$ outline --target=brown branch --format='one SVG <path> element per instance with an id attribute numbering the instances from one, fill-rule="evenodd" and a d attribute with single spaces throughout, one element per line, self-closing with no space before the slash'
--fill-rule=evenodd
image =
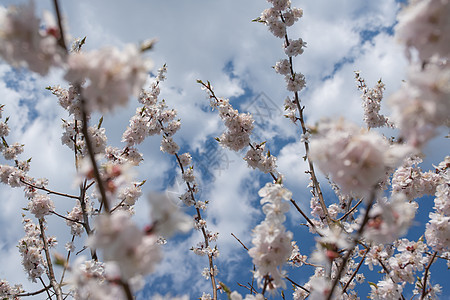
<path id="1" fill-rule="evenodd" d="M 213 294 L 213 300 L 217 300 L 217 287 L 215 279 L 214 270 L 214 265 L 213 258 L 212 254 L 208 253 L 208 259 L 210 271 L 210 278 L 212 286 Z M 209 246 L 209 240 L 208 236 L 204 227 L 202 227 L 201 230 L 205 243 L 206 248 L 210 247 Z M 189 182 L 186 182 L 186 184 L 187 188 L 190 193 L 192 199 L 196 204 L 195 196 L 193 190 L 193 188 Z M 174 153 L 182 174 L 185 172 L 183 166 L 179 157 L 178 153 Z M 195 207 L 197 215 L 197 217 L 196 217 L 198 221 L 203 220 L 201 213 L 199 208 Z M 163 132 L 163 136 L 170 136 L 165 132 L 164 125 L 161 120 L 158 120 L 161 126 L 162 132 Z"/>
<path id="2" fill-rule="evenodd" d="M 313 163 L 312 162 L 309 157 L 309 145 L 307 140 L 304 143 L 306 158 L 308 162 L 310 176 L 313 183 L 313 191 L 315 192 L 315 196 L 318 196 L 320 204 L 325 216 L 328 225 L 330 228 L 334 224 L 329 216 L 328 210 L 324 200 L 323 196 L 318 179 L 317 179 Z M 299 117 L 297 118 L 300 122 L 302 134 L 306 134 L 307 130 L 303 113 L 304 107 L 302 108 L 300 105 L 300 100 L 297 90 L 294 94 L 294 102 L 296 105 L 299 112 Z M 289 56 L 290 72 L 293 79 L 295 75 L 293 65 L 293 58 Z M 287 47 L 290 45 L 288 35 L 286 31 L 284 38 Z M 284 18 L 281 12 L 280 13 L 281 22 L 285 22 Z"/>
<path id="3" fill-rule="evenodd" d="M 54 5 L 58 23 L 59 31 L 60 35 L 58 39 L 58 44 L 64 49 L 67 54 L 68 50 L 65 43 L 64 32 L 62 24 L 62 17 L 60 12 L 58 0 L 54 0 Z"/>
<path id="4" fill-rule="evenodd" d="M 44 187 L 40 187 L 28 182 L 27 182 L 22 178 L 21 177 L 20 182 L 24 183 L 24 184 L 36 189 L 42 190 L 48 193 L 48 194 L 52 194 L 61 196 L 73 199 L 75 199 L 79 200 L 79 197 L 63 193 L 58 192 L 48 189 Z"/>
<path id="5" fill-rule="evenodd" d="M 120 283 L 120 284 L 123 288 L 126 296 L 127 298 L 127 300 L 134 300 L 133 293 L 132 295 L 131 289 L 128 283 L 121 280 Z"/>
<path id="6" fill-rule="evenodd" d="M 51 285 L 45 286 L 45 285 L 42 280 L 42 278 L 40 278 L 41 282 L 44 284 L 44 288 L 41 289 L 33 292 L 23 293 L 15 295 L 14 296 L 20 297 L 24 297 L 37 295 L 47 291 L 48 293 L 48 289 L 52 286 Z M 47 295 L 50 297 L 50 294 Z"/>
<path id="7" fill-rule="evenodd" d="M 283 277 L 294 285 L 300 288 L 308 293 L 310 293 L 310 291 L 302 286 L 298 284 L 292 280 L 288 277 L 286 276 L 287 277 Z"/>
<path id="8" fill-rule="evenodd" d="M 65 274 L 66 271 L 69 265 L 68 263 L 70 258 L 71 252 L 72 251 L 68 251 L 67 257 L 66 258 L 66 262 L 68 262 L 64 264 L 64 266 L 60 281 L 60 285 L 62 285 Z M 75 238 L 75 235 L 72 235 L 72 238 L 71 243 L 73 243 Z"/>
<path id="9" fill-rule="evenodd" d="M 56 280 L 56 278 L 53 269 L 52 263 L 48 246 L 47 239 L 45 235 L 44 224 L 44 219 L 40 217 L 39 221 L 41 236 L 44 246 L 44 250 L 46 258 L 47 264 L 48 274 L 50 281 L 55 293 L 58 300 L 63 300 L 62 295 L 61 287 Z"/>
<path id="10" fill-rule="evenodd" d="M 362 203 L 363 199 L 363 198 L 361 199 L 346 213 L 344 215 L 337 220 L 340 221 L 344 219 L 350 214 Z"/>
<path id="11" fill-rule="evenodd" d="M 97 183 L 97 185 L 101 195 L 101 202 L 104 206 L 104 210 L 108 215 L 110 212 L 110 208 L 106 194 L 105 188 L 98 168 L 93 149 L 88 132 L 88 123 L 87 116 L 85 99 L 81 97 L 82 115 L 83 121 L 82 132 L 84 136 L 88 152 L 91 162 L 94 174 L 94 177 Z"/>
<path id="12" fill-rule="evenodd" d="M 54 211 L 49 211 L 53 214 L 68 221 L 72 222 L 77 223 L 84 226 L 84 223 L 80 221 L 72 219 L 71 219 L 60 214 Z"/>
<path id="13" fill-rule="evenodd" d="M 44 290 L 47 294 L 49 300 L 50 299 L 51 300 L 51 296 L 49 291 L 49 287 L 45 284 L 41 276 L 39 277 L 38 277 L 40 281 L 44 287 Z"/>
<path id="14" fill-rule="evenodd" d="M 349 286 L 356 275 L 365 259 L 366 256 L 369 250 L 370 249 L 366 249 L 366 250 L 361 260 L 356 269 L 353 273 L 350 278 L 345 285 L 342 291 L 343 294 Z"/>
<path id="15" fill-rule="evenodd" d="M 89 186 L 86 186 L 87 182 L 88 181 L 84 180 L 84 184 L 80 184 L 80 205 L 82 212 L 84 223 L 83 221 L 83 226 L 88 236 L 92 235 L 92 231 L 89 224 L 89 218 L 87 212 L 85 198 L 85 194 Z M 91 248 L 91 256 L 93 260 L 97 261 L 98 259 L 96 252 L 96 250 Z"/>
<path id="16" fill-rule="evenodd" d="M 342 273 L 352 253 L 354 248 L 358 242 L 363 232 L 365 225 L 368 223 L 369 219 L 369 213 L 375 200 L 376 196 L 376 187 L 372 188 L 372 189 L 369 201 L 363 220 L 359 229 L 353 241 L 353 245 L 348 249 L 346 254 L 342 262 L 339 267 L 337 274 L 332 284 L 330 291 L 328 295 L 327 300 L 331 300 L 332 298 L 333 293 L 340 279 Z"/>
<path id="17" fill-rule="evenodd" d="M 427 282 L 428 278 L 429 270 L 436 257 L 437 253 L 437 250 L 432 257 L 425 270 L 425 272 L 423 282 L 423 286 L 422 291 L 421 300 L 423 300 L 427 294 L 426 289 Z"/>
<path id="18" fill-rule="evenodd" d="M 239 239 L 232 233 L 230 234 L 243 246 L 245 250 L 249 251 L 249 249 L 242 243 L 240 239 Z"/>

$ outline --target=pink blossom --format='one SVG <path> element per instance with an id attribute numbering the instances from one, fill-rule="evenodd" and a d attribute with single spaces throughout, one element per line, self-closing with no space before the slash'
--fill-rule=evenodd
<path id="1" fill-rule="evenodd" d="M 147 78 L 147 74 L 151 65 L 149 61 L 143 58 L 135 46 L 128 45 L 122 52 L 115 48 L 105 48 L 84 53 L 80 52 L 70 55 L 68 59 L 68 70 L 64 78 L 74 84 L 76 83 L 80 84 L 86 82 L 81 92 L 87 103 L 88 111 L 98 111 L 105 112 L 113 110 L 117 106 L 125 106 L 130 96 L 139 96 L 141 89 Z"/>
<path id="2" fill-rule="evenodd" d="M 57 39 L 59 36 L 59 31 L 56 27 L 54 21 L 51 17 L 50 13 L 46 13 L 47 28 L 41 30 L 41 21 L 35 14 L 35 6 L 34 1 L 29 1 L 29 3 L 15 6 L 11 6 L 6 10 L 0 6 L 0 56 L 4 58 L 7 62 L 17 67 L 24 66 L 28 68 L 32 71 L 43 75 L 47 74 L 51 66 L 59 66 L 63 63 L 64 51 L 58 44 Z"/>

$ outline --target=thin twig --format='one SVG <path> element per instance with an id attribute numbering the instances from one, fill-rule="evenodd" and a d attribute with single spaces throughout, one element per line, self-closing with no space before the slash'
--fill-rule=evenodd
<path id="1" fill-rule="evenodd" d="M 335 278 L 333 282 L 329 293 L 327 299 L 328 300 L 332 299 L 332 296 L 335 289 L 340 279 L 342 273 L 352 253 L 354 248 L 358 242 L 363 232 L 365 225 L 368 223 L 369 219 L 369 213 L 375 200 L 376 196 L 376 188 L 375 186 L 372 190 L 364 217 L 360 227 L 353 241 L 353 245 L 348 249 L 346 254 L 342 262 L 339 267 L 338 271 Z"/>
<path id="2" fill-rule="evenodd" d="M 217 286 L 214 273 L 214 267 L 213 254 L 208 253 L 209 270 L 211 283 L 213 292 L 213 300 L 217 300 Z M 204 227 L 199 230 L 201 230 L 205 243 L 206 248 L 210 247 L 209 246 L 209 240 L 208 235 Z M 186 182 L 187 189 L 190 193 L 192 200 L 196 203 L 194 192 L 193 188 L 189 182 Z M 182 174 L 186 173 L 179 157 L 178 153 L 174 153 Z M 199 207 L 195 207 L 197 215 L 197 221 L 203 220 Z M 160 119 L 159 121 L 163 134 L 166 137 L 170 136 L 165 132 L 164 125 Z"/>
<path id="3" fill-rule="evenodd" d="M 283 277 L 294 285 L 300 288 L 308 293 L 310 293 L 310 291 L 302 286 L 298 284 L 292 280 L 288 277 L 286 276 L 287 277 Z"/>
<path id="4" fill-rule="evenodd" d="M 425 270 L 425 272 L 423 282 L 423 286 L 422 291 L 421 300 L 423 300 L 427 294 L 426 289 L 427 282 L 428 278 L 429 270 L 436 257 L 437 253 L 437 251 L 436 251 L 429 262 Z"/>
<path id="5" fill-rule="evenodd" d="M 363 199 L 362 197 L 350 210 L 337 220 L 340 221 L 344 219 L 350 214 L 362 203 Z"/>
<path id="6" fill-rule="evenodd" d="M 52 285 L 48 286 L 46 285 L 43 280 L 41 276 L 39 277 L 38 277 L 40 281 L 45 288 L 44 289 L 44 290 L 47 294 L 48 295 L 48 299 L 51 299 L 51 295 L 50 294 L 49 289 L 51 286 Z"/>
<path id="7" fill-rule="evenodd" d="M 33 292 L 23 293 L 15 295 L 15 296 L 20 297 L 24 297 L 37 295 L 47 291 L 48 293 L 48 289 L 52 286 L 50 285 L 48 285 L 41 289 Z M 43 279 L 39 277 L 42 283 L 45 285 L 42 280 Z M 47 295 L 50 297 L 50 294 Z"/>
<path id="8" fill-rule="evenodd" d="M 65 262 L 63 270 L 60 281 L 60 285 L 62 285 L 67 268 L 69 265 L 68 263 L 70 258 L 71 252 L 69 249 L 66 259 L 66 264 Z M 71 243 L 73 243 L 75 238 L 75 235 L 72 235 L 72 238 Z"/>
<path id="9" fill-rule="evenodd" d="M 316 175 L 313 163 L 310 159 L 309 150 L 309 144 L 307 140 L 303 143 L 305 148 L 305 153 L 309 168 L 309 173 L 311 177 L 313 184 L 313 189 L 318 199 L 325 216 L 328 226 L 332 228 L 333 224 L 334 224 L 329 216 L 328 210 L 324 200 L 320 185 Z M 299 115 L 298 119 L 300 122 L 302 134 L 306 134 L 307 130 L 303 113 L 304 107 L 302 108 L 300 105 L 300 100 L 297 90 L 294 93 L 294 102 L 296 105 L 299 112 Z M 293 79 L 295 75 L 293 65 L 293 58 L 289 56 L 290 72 Z M 290 44 L 287 32 L 286 32 L 284 37 L 285 39 L 286 47 L 290 45 Z M 280 11 L 280 17 L 283 24 L 285 21 L 282 13 Z"/>
<path id="10" fill-rule="evenodd" d="M 230 234 L 243 246 L 245 250 L 249 251 L 249 249 L 242 243 L 240 239 L 239 239 L 232 233 Z"/>
<path id="11" fill-rule="evenodd" d="M 45 191 L 46 192 L 49 194 L 52 194 L 61 196 L 73 199 L 79 199 L 79 197 L 63 193 L 58 192 L 48 189 L 44 187 L 40 187 L 28 182 L 27 182 L 22 178 L 19 180 L 26 185 L 27 185 L 33 188 Z"/>
<path id="12" fill-rule="evenodd" d="M 54 211 L 50 211 L 51 213 L 68 221 L 80 224 L 80 225 L 84 225 L 84 223 L 80 221 L 72 219 L 71 219 L 60 214 Z"/>
<path id="13" fill-rule="evenodd" d="M 64 32 L 62 23 L 62 19 L 61 12 L 60 12 L 58 0 L 54 0 L 54 5 L 58 23 L 59 31 L 60 35 L 58 39 L 58 43 L 66 52 L 67 54 L 68 50 L 65 43 Z"/>
<path id="14" fill-rule="evenodd" d="M 95 155 L 93 149 L 88 132 L 88 123 L 87 116 L 85 99 L 81 97 L 82 114 L 83 122 L 82 131 L 85 139 L 86 145 L 91 162 L 94 174 L 94 177 L 97 183 L 97 185 L 101 195 L 101 202 L 104 206 L 104 210 L 108 215 L 110 212 L 110 208 L 101 176 L 96 162 Z"/>
<path id="15" fill-rule="evenodd" d="M 80 205 L 82 212 L 84 223 L 83 221 L 83 226 L 88 236 L 92 235 L 92 231 L 90 227 L 88 214 L 86 204 L 85 194 L 88 188 L 89 187 L 86 186 L 87 182 L 86 178 L 82 184 L 80 184 Z M 91 258 L 96 261 L 98 260 L 97 254 L 95 249 L 91 248 Z"/>
<path id="16" fill-rule="evenodd" d="M 370 249 L 367 249 L 364 254 L 361 260 L 356 269 L 353 273 L 350 278 L 345 285 L 342 291 L 342 293 L 344 293 L 356 275 L 364 261 L 367 254 L 369 250 Z"/>
<path id="17" fill-rule="evenodd" d="M 58 300 L 62 300 L 62 294 L 61 287 L 56 280 L 56 278 L 53 269 L 50 253 L 48 246 L 47 238 L 46 237 L 44 227 L 44 219 L 40 217 L 39 221 L 41 236 L 44 246 L 44 250 L 47 262 L 48 275 L 50 280 L 50 282 L 53 288 Z"/>

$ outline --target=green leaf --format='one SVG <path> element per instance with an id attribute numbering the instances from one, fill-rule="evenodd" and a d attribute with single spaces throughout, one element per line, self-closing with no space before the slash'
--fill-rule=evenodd
<path id="1" fill-rule="evenodd" d="M 223 282 L 219 281 L 219 284 L 222 288 L 227 294 L 228 299 L 231 299 L 230 295 L 232 292 Z"/>
<path id="2" fill-rule="evenodd" d="M 99 121 L 99 123 L 97 129 L 100 129 L 103 122 L 103 116 L 102 116 Z"/>
<path id="3" fill-rule="evenodd" d="M 153 49 L 153 48 L 157 41 L 157 39 L 150 39 L 152 40 L 147 40 L 142 43 L 141 43 L 140 47 L 140 51 L 143 52 Z"/>

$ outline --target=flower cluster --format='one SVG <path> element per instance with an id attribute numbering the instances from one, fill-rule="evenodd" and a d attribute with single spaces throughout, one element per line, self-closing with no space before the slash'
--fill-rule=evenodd
<path id="1" fill-rule="evenodd" d="M 255 20 L 266 24 L 273 35 L 284 40 L 283 47 L 286 55 L 289 59 L 283 59 L 276 63 L 274 68 L 277 73 L 285 76 L 285 80 L 287 84 L 287 91 L 298 92 L 305 88 L 306 83 L 304 75 L 293 71 L 292 61 L 292 57 L 300 55 L 304 52 L 304 47 L 306 47 L 306 42 L 300 38 L 295 40 L 288 39 L 287 34 L 287 27 L 291 26 L 303 16 L 303 10 L 299 8 L 291 7 L 291 1 L 279 0 L 281 1 L 268 1 L 274 6 L 263 11 L 260 17 Z"/>
<path id="2" fill-rule="evenodd" d="M 440 180 L 440 175 L 432 171 L 422 172 L 421 168 L 418 166 L 423 160 L 415 156 L 414 158 L 409 158 L 405 160 L 403 165 L 397 168 L 393 174 L 391 182 L 392 188 L 392 193 L 403 193 L 410 200 L 420 198 L 425 195 L 433 195 Z"/>
<path id="3" fill-rule="evenodd" d="M 27 273 L 30 280 L 34 282 L 45 272 L 45 265 L 44 259 L 41 253 L 43 250 L 43 241 L 42 241 L 40 228 L 29 219 L 27 218 L 23 218 L 24 229 L 26 234 L 25 237 L 20 240 L 18 245 L 19 251 L 22 257 L 22 264 L 24 268 Z"/>
<path id="4" fill-rule="evenodd" d="M 450 5 L 449 1 L 431 0 L 425 1 L 411 1 L 408 7 L 399 14 L 399 20 L 396 30 L 396 37 L 403 43 L 407 50 L 415 50 L 420 61 L 412 61 L 408 71 L 408 79 L 399 91 L 390 97 L 389 103 L 393 111 L 393 120 L 401 130 L 402 137 L 406 139 L 411 145 L 420 148 L 429 140 L 437 134 L 438 127 L 449 125 L 450 106 L 448 100 L 450 96 L 450 69 L 448 61 L 450 57 L 450 42 L 448 34 L 450 23 L 447 16 L 450 11 Z"/>
<path id="5" fill-rule="evenodd" d="M 11 286 L 8 281 L 4 280 L 0 280 L 0 297 L 3 299 L 20 299 L 16 296 L 19 294 L 24 291 L 23 290 L 22 285 L 18 284 Z"/>
<path id="6" fill-rule="evenodd" d="M 385 86 L 381 79 L 379 80 L 374 88 L 370 89 L 367 86 L 364 79 L 361 77 L 359 72 L 355 72 L 355 77 L 358 84 L 358 88 L 362 93 L 361 97 L 363 101 L 364 117 L 364 121 L 368 128 L 375 128 L 382 127 L 387 125 L 391 125 L 388 119 L 384 116 L 380 114 L 381 102 L 383 98 L 383 93 L 385 89 Z"/>
<path id="7" fill-rule="evenodd" d="M 183 213 L 177 205 L 173 201 L 171 198 L 164 194 L 152 194 L 148 197 L 152 207 L 151 214 L 151 219 L 154 225 L 152 229 L 153 230 L 165 238 L 171 237 L 174 233 L 178 231 L 185 232 L 189 231 L 192 227 L 192 223 L 190 217 Z"/>
<path id="8" fill-rule="evenodd" d="M 155 266 L 162 258 L 160 247 L 156 242 L 157 238 L 155 235 L 146 235 L 144 231 L 139 229 L 131 220 L 129 214 L 123 211 L 118 211 L 110 215 L 101 215 L 96 219 L 95 234 L 90 237 L 88 241 L 89 246 L 102 249 L 105 261 L 116 265 L 120 271 L 120 278 L 127 280 L 139 275 L 145 275 L 154 271 Z"/>
<path id="9" fill-rule="evenodd" d="M 444 57 L 450 57 L 450 38 L 448 34 L 450 27 L 450 22 L 448 15 L 450 12 L 450 5 L 449 1 L 433 0 L 420 1 L 414 0 L 403 10 L 398 14 L 398 24 L 396 28 L 396 38 L 405 45 L 409 51 L 412 48 L 418 50 L 419 58 L 424 62 L 429 60 L 432 56 L 437 55 Z"/>
<path id="10" fill-rule="evenodd" d="M 258 169 L 264 173 L 276 172 L 276 157 L 271 155 L 270 152 L 264 153 L 265 143 L 259 144 L 253 144 L 246 154 L 244 158 L 247 162 L 248 166 L 254 169 Z"/>
<path id="11" fill-rule="evenodd" d="M 405 148 L 399 145 L 390 145 L 386 139 L 374 131 L 361 130 L 358 126 L 343 119 L 335 121 L 324 121 L 319 124 L 316 134 L 312 137 L 310 145 L 310 157 L 319 167 L 323 172 L 331 175 L 333 181 L 339 185 L 343 192 L 350 193 L 361 196 L 367 195 L 376 185 L 385 179 L 387 171 L 395 166 L 398 161 L 403 158 Z"/>
<path id="12" fill-rule="evenodd" d="M 364 235 L 367 239 L 375 242 L 376 243 L 381 243 L 385 244 L 393 242 L 399 237 L 405 234 L 415 216 L 418 206 L 416 202 L 409 202 L 404 194 L 399 193 L 392 196 L 389 202 L 384 198 L 378 201 L 370 211 L 369 214 L 369 220 L 365 230 Z M 362 222 L 362 220 L 358 220 L 357 222 Z"/>
<path id="13" fill-rule="evenodd" d="M 437 131 L 440 126 L 448 126 L 449 123 L 450 107 L 448 100 L 450 96 L 450 68 L 447 62 L 440 62 L 432 61 L 423 67 L 416 65 L 410 67 L 407 81 L 403 84 L 402 88 L 388 98 L 388 102 L 392 109 L 392 119 L 396 125 L 401 131 L 401 136 L 410 144 L 415 147 L 421 148 L 428 141 L 437 134 Z"/>
<path id="14" fill-rule="evenodd" d="M 113 48 L 106 48 L 99 50 L 94 50 L 86 53 L 80 52 L 71 54 L 68 59 L 68 70 L 65 76 L 65 79 L 75 84 L 80 84 L 85 82 L 85 86 L 81 89 L 81 95 L 85 98 L 88 112 L 97 111 L 105 112 L 110 111 L 117 106 L 124 106 L 128 101 L 130 95 L 138 96 L 147 78 L 147 73 L 151 66 L 148 60 L 144 59 L 136 46 L 128 45 L 123 51 Z"/>
<path id="15" fill-rule="evenodd" d="M 28 208 L 32 214 L 34 214 L 37 219 L 39 219 L 46 215 L 49 215 L 53 211 L 55 207 L 53 202 L 48 195 L 38 194 L 35 195 L 35 196 L 31 198 L 28 204 Z"/>
<path id="16" fill-rule="evenodd" d="M 254 275 L 257 278 L 259 287 L 266 286 L 270 290 L 285 286 L 283 279 L 285 273 L 282 269 L 283 264 L 287 262 L 292 253 L 291 240 L 293 236 L 291 232 L 287 231 L 283 225 L 285 218 L 285 214 L 289 209 L 289 204 L 282 199 L 289 200 L 292 194 L 280 184 L 267 183 L 258 193 L 262 198 L 261 203 L 263 206 L 263 211 L 266 215 L 265 220 L 254 228 L 252 242 L 254 246 L 249 251 L 249 255 L 253 258 L 253 262 L 256 267 L 256 271 Z"/>
<path id="17" fill-rule="evenodd" d="M 442 177 L 441 181 L 436 189 L 434 204 L 435 213 L 434 211 L 429 214 L 430 220 L 426 225 L 425 235 L 427 242 L 434 251 L 450 251 L 450 172 L 450 156 L 447 156 L 444 161 L 439 164 L 436 169 Z"/>
<path id="18" fill-rule="evenodd" d="M 219 111 L 220 118 L 224 121 L 227 131 L 222 134 L 218 140 L 222 146 L 226 147 L 234 151 L 238 151 L 242 149 L 250 144 L 250 135 L 254 127 L 254 121 L 251 115 L 247 113 L 240 113 L 235 108 L 234 110 L 228 99 L 215 99 L 211 100 L 211 106 Z"/>
<path id="19" fill-rule="evenodd" d="M 35 16 L 35 5 L 32 0 L 27 4 L 11 6 L 6 9 L 0 6 L 0 56 L 6 61 L 14 66 L 19 67 L 24 66 L 34 72 L 44 75 L 48 74 L 50 66 L 61 66 L 64 60 L 64 51 L 58 44 L 58 40 L 60 33 L 52 16 L 48 11 L 44 14 L 46 26 L 42 27 L 41 20 Z"/>

